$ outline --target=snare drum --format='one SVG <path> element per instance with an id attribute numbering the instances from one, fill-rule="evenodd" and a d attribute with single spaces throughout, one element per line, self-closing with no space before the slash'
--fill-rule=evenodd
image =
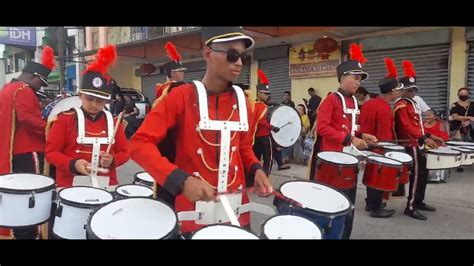
<path id="1" fill-rule="evenodd" d="M 461 157 L 461 153 L 446 147 L 441 147 L 436 149 L 427 150 L 426 154 L 427 164 L 426 168 L 430 170 L 434 170 L 447 169 L 456 168 L 460 166 Z"/>
<path id="2" fill-rule="evenodd" d="M 134 181 L 133 183 L 137 185 L 141 185 L 146 186 L 152 189 L 153 189 L 155 182 L 155 181 L 151 175 L 146 172 L 140 172 L 135 174 Z"/>
<path id="3" fill-rule="evenodd" d="M 316 181 L 341 189 L 350 189 L 357 185 L 357 180 L 359 160 L 354 156 L 346 153 L 330 151 L 325 152 L 319 152 L 317 155 L 317 162 Z"/>
<path id="4" fill-rule="evenodd" d="M 471 153 L 470 154 L 470 159 L 472 164 L 474 164 L 474 146 L 458 146 L 467 150 L 469 150 L 473 152 Z"/>
<path id="5" fill-rule="evenodd" d="M 10 174 L 0 175 L 0 226 L 11 227 L 9 228 L 38 225 L 45 223 L 50 217 L 52 204 L 56 197 L 55 186 L 55 181 L 51 178 L 43 175 L 20 173 L 22 174 Z"/>
<path id="6" fill-rule="evenodd" d="M 258 236 L 242 228 L 232 225 L 217 224 L 215 225 L 210 225 L 203 228 L 195 232 L 191 239 L 195 240 L 212 239 L 238 239 L 251 240 L 255 240 L 259 239 Z"/>
<path id="7" fill-rule="evenodd" d="M 406 150 L 405 147 L 399 145 L 391 144 L 389 145 L 379 145 L 382 150 L 383 148 L 384 153 L 392 151 L 397 152 L 405 152 L 406 154 Z"/>
<path id="8" fill-rule="evenodd" d="M 146 198 L 127 198 L 114 201 L 106 205 L 95 211 L 89 219 L 87 225 L 87 239 L 177 239 L 179 235 L 179 228 L 177 215 L 172 208 L 162 201 Z"/>
<path id="9" fill-rule="evenodd" d="M 367 156 L 367 164 L 364 173 L 363 184 L 367 186 L 378 190 L 390 192 L 398 190 L 399 181 L 402 173 L 402 163 L 393 159 L 388 158 L 380 156 Z"/>
<path id="10" fill-rule="evenodd" d="M 396 144 L 391 142 L 377 142 L 377 145 L 380 146 L 400 146 Z"/>
<path id="11" fill-rule="evenodd" d="M 457 141 L 448 141 L 447 140 L 446 145 L 453 146 L 474 146 L 474 142 Z"/>
<path id="12" fill-rule="evenodd" d="M 301 119 L 298 113 L 294 108 L 284 105 L 278 105 L 269 108 L 269 121 L 272 126 L 279 127 L 280 129 L 277 133 L 272 131 L 271 132 L 271 136 L 275 143 L 281 147 L 285 148 L 290 147 L 296 143 L 301 134 L 302 128 L 302 124 Z"/>
<path id="13" fill-rule="evenodd" d="M 114 195 L 115 199 L 119 199 L 137 197 L 152 198 L 153 196 L 153 190 L 150 188 L 142 185 L 128 184 L 126 185 L 121 185 L 116 188 Z"/>
<path id="14" fill-rule="evenodd" d="M 262 238 L 269 239 L 322 239 L 322 234 L 321 229 L 313 222 L 305 218 L 299 216 L 293 215 L 277 215 L 268 219 L 263 223 L 262 228 Z"/>
<path id="15" fill-rule="evenodd" d="M 86 239 L 86 231 L 85 227 L 88 219 L 91 214 L 95 209 L 108 203 L 113 200 L 112 194 L 102 189 L 91 187 L 84 187 L 76 186 L 62 189 L 59 193 L 59 200 L 55 215 L 55 218 L 53 228 L 53 233 L 57 238 L 70 239 Z"/>
<path id="16" fill-rule="evenodd" d="M 289 181 L 284 183 L 280 186 L 279 191 L 285 196 L 302 204 L 302 207 L 295 206 L 289 202 L 276 198 L 274 200 L 274 204 L 277 208 L 279 214 L 286 214 L 302 216 L 317 224 L 323 231 L 323 239 L 341 239 L 343 234 L 346 219 L 352 211 L 353 207 L 347 196 L 336 190 L 328 186 L 310 181 Z"/>
<path id="17" fill-rule="evenodd" d="M 465 166 L 472 165 L 473 161 L 472 162 L 471 156 L 474 155 L 474 150 L 469 149 L 461 147 L 462 146 L 453 146 L 449 147 L 453 150 L 458 151 L 462 154 L 461 155 L 460 166 Z"/>
<path id="18" fill-rule="evenodd" d="M 398 161 L 402 163 L 402 171 L 401 176 L 399 182 L 401 184 L 407 184 L 409 181 L 409 176 L 411 172 L 412 162 L 413 164 L 413 159 L 409 154 L 401 152 L 388 152 L 384 154 L 387 157 Z"/>

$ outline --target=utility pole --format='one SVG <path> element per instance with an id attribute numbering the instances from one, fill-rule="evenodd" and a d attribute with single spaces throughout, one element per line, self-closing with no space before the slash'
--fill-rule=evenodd
<path id="1" fill-rule="evenodd" d="M 59 70 L 60 74 L 59 93 L 62 94 L 65 90 L 65 51 L 66 33 L 66 29 L 63 27 L 58 27 L 57 33 L 58 47 Z"/>

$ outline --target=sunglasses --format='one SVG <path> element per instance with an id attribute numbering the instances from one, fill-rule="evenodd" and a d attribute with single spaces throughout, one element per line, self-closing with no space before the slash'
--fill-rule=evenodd
<path id="1" fill-rule="evenodd" d="M 212 51 L 216 52 L 227 53 L 226 58 L 229 63 L 236 63 L 240 58 L 243 64 L 244 64 L 248 62 L 249 56 L 245 53 L 247 52 L 240 53 L 235 49 L 231 48 L 228 50 L 223 50 L 211 47 L 209 47 Z"/>

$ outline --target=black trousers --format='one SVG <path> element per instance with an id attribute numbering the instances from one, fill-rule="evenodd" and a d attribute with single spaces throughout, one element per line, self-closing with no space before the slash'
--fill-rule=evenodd
<path id="1" fill-rule="evenodd" d="M 354 220 L 355 212 L 355 207 L 350 214 L 346 217 L 344 230 L 343 232 L 342 239 L 350 239 L 351 234 Z M 349 199 L 351 203 L 355 206 L 356 198 L 357 186 L 353 187 L 355 188 L 344 190 L 340 189 L 339 191 L 346 195 Z"/>
<path id="2" fill-rule="evenodd" d="M 272 155 L 272 150 L 270 136 L 266 136 L 262 137 L 257 137 L 255 138 L 255 142 L 253 148 L 253 150 L 257 158 L 257 159 L 262 160 L 261 159 L 263 155 L 263 169 L 267 176 L 269 175 L 271 167 Z M 247 180 L 247 185 L 253 184 L 255 180 Z"/>
<path id="3" fill-rule="evenodd" d="M 413 157 L 413 169 L 411 172 L 409 186 L 409 192 L 407 206 L 408 209 L 412 210 L 414 209 L 414 205 L 418 205 L 422 204 L 425 198 L 425 193 L 427 185 L 428 174 L 428 170 L 426 168 L 426 157 L 418 147 L 413 147 L 411 148 L 407 148 L 407 153 Z"/>
<path id="4" fill-rule="evenodd" d="M 366 200 L 367 206 L 370 210 L 375 211 L 379 210 L 382 208 L 383 194 L 385 192 L 369 187 L 367 187 L 367 196 Z"/>
<path id="5" fill-rule="evenodd" d="M 40 152 L 35 152 L 31 153 L 27 153 L 19 154 L 14 155 L 12 163 L 13 167 L 13 173 L 23 173 L 42 174 L 44 167 L 44 153 Z M 14 228 L 13 232 L 15 239 L 35 239 L 38 235 L 38 226 L 26 226 L 28 227 Z"/>
<path id="6" fill-rule="evenodd" d="M 277 148 L 278 147 L 276 143 L 272 140 L 271 139 L 272 149 L 272 154 L 273 158 L 276 162 L 278 167 L 281 167 L 283 164 L 282 156 L 282 152 L 281 148 L 279 151 Z M 273 160 L 271 166 L 272 167 L 273 165 Z"/>

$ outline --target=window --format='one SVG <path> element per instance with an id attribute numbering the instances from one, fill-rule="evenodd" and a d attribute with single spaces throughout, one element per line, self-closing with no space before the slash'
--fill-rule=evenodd
<path id="1" fill-rule="evenodd" d="M 8 56 L 6 61 L 5 62 L 6 65 L 5 68 L 6 73 L 9 74 L 14 73 L 14 59 L 13 55 L 9 55 L 11 56 Z"/>
<path id="2" fill-rule="evenodd" d="M 15 72 L 18 72 L 22 70 L 26 65 L 26 55 L 23 51 L 22 53 L 19 53 L 15 54 Z"/>

